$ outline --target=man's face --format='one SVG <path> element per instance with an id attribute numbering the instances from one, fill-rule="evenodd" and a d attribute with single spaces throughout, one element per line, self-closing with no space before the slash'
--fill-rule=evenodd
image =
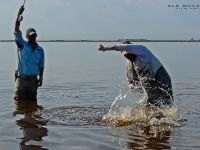
<path id="1" fill-rule="evenodd" d="M 36 40 L 37 34 L 35 34 L 31 35 L 32 36 L 28 35 L 26 36 L 29 42 L 35 42 Z"/>

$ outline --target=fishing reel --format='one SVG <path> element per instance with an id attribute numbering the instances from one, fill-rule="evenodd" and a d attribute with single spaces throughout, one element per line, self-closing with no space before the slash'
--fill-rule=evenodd
<path id="1" fill-rule="evenodd" d="M 20 22 L 23 20 L 23 16 L 21 14 L 18 19 L 19 23 Z"/>

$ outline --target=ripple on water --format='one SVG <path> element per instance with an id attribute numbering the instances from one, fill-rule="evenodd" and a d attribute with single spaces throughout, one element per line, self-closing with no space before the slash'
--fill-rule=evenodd
<path id="1" fill-rule="evenodd" d="M 86 107 L 68 106 L 60 106 L 62 107 L 57 107 L 44 110 L 40 113 L 42 113 L 42 117 L 48 119 L 50 124 L 55 125 L 60 125 L 77 127 L 80 126 L 84 127 L 97 126 L 105 126 L 105 122 L 103 122 L 102 117 L 107 113 L 108 109 L 106 108 L 101 107 L 101 108 L 90 107 Z"/>

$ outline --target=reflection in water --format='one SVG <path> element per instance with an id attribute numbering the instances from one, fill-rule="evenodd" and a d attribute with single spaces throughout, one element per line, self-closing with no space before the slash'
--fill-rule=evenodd
<path id="1" fill-rule="evenodd" d="M 23 132 L 23 137 L 20 138 L 19 146 L 21 150 L 25 150 L 29 149 L 34 150 L 48 150 L 42 146 L 43 137 L 45 137 L 48 135 L 48 131 L 46 127 L 45 129 L 45 125 L 47 125 L 47 120 L 43 119 L 39 113 L 42 108 L 42 106 L 37 105 L 37 101 L 28 101 L 30 102 L 24 101 L 15 101 L 16 106 L 16 110 L 13 114 L 14 116 L 20 116 L 20 119 L 17 117 L 16 124 L 21 127 L 20 128 Z"/>
<path id="2" fill-rule="evenodd" d="M 108 124 L 106 125 L 113 127 L 118 127 L 113 129 L 113 133 L 114 141 L 115 139 L 119 144 L 124 146 L 131 150 L 140 149 L 171 149 L 170 144 L 169 144 L 172 131 L 175 127 L 180 127 L 180 118 L 178 109 L 175 105 L 171 107 L 159 107 L 148 105 L 145 101 L 141 101 L 135 104 L 132 98 L 141 100 L 143 97 L 136 96 L 132 96 L 130 92 L 128 96 L 126 93 L 124 97 L 121 93 L 113 103 L 108 113 L 104 117 L 103 115 L 103 120 Z"/>
<path id="3" fill-rule="evenodd" d="M 171 148 L 169 142 L 170 137 L 171 133 L 171 131 L 169 128 L 165 127 L 146 126 L 147 127 L 143 127 L 137 128 L 138 130 L 138 134 L 139 135 L 135 136 L 134 132 L 133 132 L 129 134 L 129 138 L 130 142 L 128 142 L 128 148 L 131 149 L 140 149 L 138 148 L 147 149 L 169 149 Z"/>
<path id="4" fill-rule="evenodd" d="M 161 149 L 159 150 L 166 149 L 171 149 L 170 144 L 170 139 L 172 132 L 173 128 L 172 128 L 168 126 L 146 126 L 136 125 L 132 124 L 131 126 L 127 126 L 122 128 L 113 129 L 113 134 L 114 140 L 118 141 L 120 145 L 121 145 L 125 146 L 126 144 L 127 149 L 133 150 L 138 149 L 142 149 L 140 150 L 147 149 Z"/>

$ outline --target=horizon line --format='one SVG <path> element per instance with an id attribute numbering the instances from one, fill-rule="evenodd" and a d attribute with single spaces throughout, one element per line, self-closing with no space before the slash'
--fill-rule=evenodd
<path id="1" fill-rule="evenodd" d="M 37 42 L 121 42 L 125 39 L 112 40 L 60 40 L 56 39 L 58 40 L 37 40 Z M 125 40 L 129 40 L 131 42 L 200 42 L 200 38 L 199 40 L 192 39 L 188 40 L 156 40 L 140 39 L 127 39 Z M 15 42 L 15 40 L 0 40 L 0 42 Z"/>

